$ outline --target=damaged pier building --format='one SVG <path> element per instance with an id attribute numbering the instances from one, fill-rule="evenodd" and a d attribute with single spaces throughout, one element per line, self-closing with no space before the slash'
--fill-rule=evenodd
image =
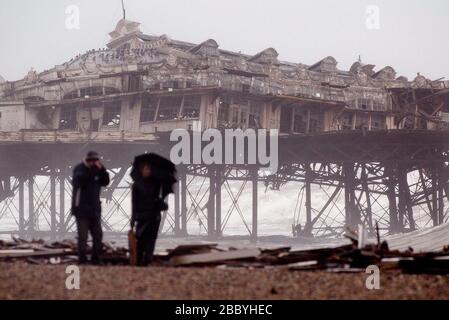
<path id="1" fill-rule="evenodd" d="M 268 48 L 253 56 L 223 50 L 213 38 L 196 45 L 164 36 L 149 36 L 140 32 L 139 23 L 122 19 L 117 25 L 105 49 L 91 50 L 49 70 L 39 73 L 32 69 L 22 80 L 11 82 L 0 79 L 0 220 L 13 217 L 13 226 L 6 227 L 0 222 L 0 232 L 32 236 L 36 234 L 63 237 L 73 230 L 67 199 L 70 193 L 70 167 L 87 149 L 96 148 L 102 153 L 113 175 L 112 183 L 104 193 L 105 200 L 114 206 L 104 216 L 105 229 L 112 234 L 125 230 L 124 224 L 118 227 L 111 222 L 117 215 L 128 216 L 124 204 L 128 199 L 123 187 L 131 157 L 136 153 L 154 151 L 166 154 L 169 148 L 168 133 L 177 128 L 192 130 L 195 121 L 201 121 L 203 129 L 248 128 L 259 130 L 279 129 L 279 170 L 275 175 L 263 176 L 257 166 L 232 165 L 184 165 L 179 168 L 179 181 L 170 211 L 165 214 L 165 233 L 185 236 L 193 219 L 200 219 L 204 232 L 213 237 L 222 235 L 230 215 L 239 213 L 250 237 L 258 237 L 258 181 L 277 191 L 291 181 L 300 184 L 294 227 L 295 234 L 320 236 L 341 235 L 345 227 L 363 224 L 373 233 L 377 222 L 385 233 L 395 233 L 443 223 L 448 217 L 449 82 L 440 80 L 432 81 L 419 74 L 412 80 L 399 76 L 391 66 L 376 69 L 374 65 L 356 61 L 349 70 L 340 70 L 335 58 L 328 56 L 311 65 L 281 61 L 275 48 Z M 238 204 L 243 191 L 230 188 L 229 181 L 251 182 L 252 208 L 249 219 L 243 215 Z M 207 187 L 199 192 L 189 192 L 193 179 L 205 178 Z M 222 210 L 222 196 L 231 197 L 230 209 Z M 46 177 L 48 188 L 39 186 L 35 177 Z M 313 192 L 321 192 L 324 201 L 313 203 Z"/>

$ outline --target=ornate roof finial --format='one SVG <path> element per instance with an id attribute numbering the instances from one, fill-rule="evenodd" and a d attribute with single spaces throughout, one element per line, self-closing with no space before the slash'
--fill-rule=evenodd
<path id="1" fill-rule="evenodd" d="M 122 0 L 122 4 L 123 16 L 123 20 L 126 20 L 126 11 L 124 3 L 124 0 Z"/>

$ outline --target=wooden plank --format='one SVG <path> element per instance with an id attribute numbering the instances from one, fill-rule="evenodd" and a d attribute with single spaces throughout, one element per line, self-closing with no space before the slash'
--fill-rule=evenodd
<path id="1" fill-rule="evenodd" d="M 217 248 L 218 244 L 216 243 L 200 243 L 196 244 L 192 244 L 180 245 L 169 251 L 169 256 L 176 256 L 187 255 L 203 253 L 208 253 L 213 249 L 219 251 Z"/>
<path id="2" fill-rule="evenodd" d="M 0 250 L 0 256 L 10 254 L 26 254 L 33 253 L 36 251 L 32 249 L 12 249 L 10 250 Z"/>
<path id="3" fill-rule="evenodd" d="M 73 254 L 75 253 L 70 249 L 56 249 L 54 250 L 39 251 L 27 250 L 1 250 L 0 253 L 0 259 L 13 258 L 19 258 L 40 257 L 44 257 L 61 256 Z"/>
<path id="4" fill-rule="evenodd" d="M 234 250 L 223 252 L 214 252 L 208 253 L 179 256 L 172 257 L 170 260 L 171 263 L 175 265 L 186 265 L 197 264 L 216 263 L 223 262 L 231 260 L 235 260 L 251 258 L 257 258 L 260 254 L 260 249 L 243 249 L 241 250 Z"/>
<path id="5" fill-rule="evenodd" d="M 198 244 L 193 243 L 192 244 L 178 245 L 178 246 L 174 248 L 172 252 L 178 251 L 193 250 L 201 248 L 208 248 L 217 247 L 218 245 L 218 243 L 196 243 Z"/>

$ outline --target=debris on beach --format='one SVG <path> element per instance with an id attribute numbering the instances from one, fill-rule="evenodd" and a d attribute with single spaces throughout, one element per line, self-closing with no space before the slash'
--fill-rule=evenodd
<path id="1" fill-rule="evenodd" d="M 369 265 L 376 265 L 385 270 L 397 270 L 407 273 L 440 274 L 449 274 L 449 247 L 444 247 L 443 250 L 430 252 L 415 252 L 411 249 L 403 251 L 395 250 L 390 250 L 386 241 L 375 244 L 370 244 L 360 247 L 358 241 L 355 237 L 349 237 L 352 243 L 334 248 L 323 248 L 308 250 L 292 250 L 288 247 L 281 247 L 265 249 L 253 248 L 240 249 L 219 247 L 217 243 L 205 243 L 180 245 L 163 253 L 155 254 L 155 264 L 160 266 L 189 267 L 213 266 L 223 268 L 266 268 L 273 267 L 286 268 L 292 271 L 302 271 L 325 270 L 334 273 L 343 273 L 364 272 Z M 14 237 L 11 241 L 0 241 L 0 260 L 9 262 L 22 261 L 32 264 L 66 264 L 77 263 L 77 255 L 76 242 L 71 240 L 49 243 L 39 240 L 33 240 L 29 241 Z M 129 265 L 129 253 L 127 248 L 113 247 L 105 242 L 103 259 L 104 263 L 110 265 Z"/>

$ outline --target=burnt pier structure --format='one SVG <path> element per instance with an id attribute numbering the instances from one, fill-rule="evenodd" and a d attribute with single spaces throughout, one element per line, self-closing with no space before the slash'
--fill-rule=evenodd
<path id="1" fill-rule="evenodd" d="M 341 236 L 346 227 L 355 228 L 361 223 L 373 234 L 377 224 L 383 233 L 392 234 L 441 224 L 448 221 L 449 187 L 449 83 L 441 80 L 432 81 L 419 74 L 412 81 L 399 75 L 389 66 L 376 70 L 374 65 L 356 61 L 349 70 L 338 70 L 336 60 L 329 56 L 312 65 L 280 61 L 276 50 L 270 47 L 252 56 L 223 50 L 212 38 L 198 45 L 164 37 L 144 35 L 136 22 L 120 20 L 106 48 L 88 51 L 63 64 L 39 73 L 32 70 L 21 80 L 13 82 L 0 81 L 0 234 L 15 234 L 25 237 L 63 238 L 74 232 L 74 220 L 70 217 L 71 169 L 90 148 L 99 151 L 112 175 L 111 185 L 103 191 L 104 204 L 103 223 L 107 235 L 123 234 L 128 228 L 130 211 L 128 170 L 135 155 L 145 152 L 156 152 L 168 156 L 173 143 L 168 136 L 176 128 L 192 132 L 195 122 L 200 121 L 204 130 L 247 129 L 278 132 L 278 170 L 273 175 L 257 165 L 184 164 L 179 166 L 179 182 L 170 201 L 170 210 L 164 213 L 161 233 L 185 237 L 194 229 L 211 237 L 226 235 L 230 219 L 237 217 L 249 236 L 255 239 L 259 236 L 259 220 L 277 212 L 264 212 L 259 200 L 262 193 L 271 192 L 271 201 L 284 191 L 297 198 L 291 210 L 292 233 L 297 236 Z M 250 205 L 243 208 L 241 200 L 251 197 Z"/>

